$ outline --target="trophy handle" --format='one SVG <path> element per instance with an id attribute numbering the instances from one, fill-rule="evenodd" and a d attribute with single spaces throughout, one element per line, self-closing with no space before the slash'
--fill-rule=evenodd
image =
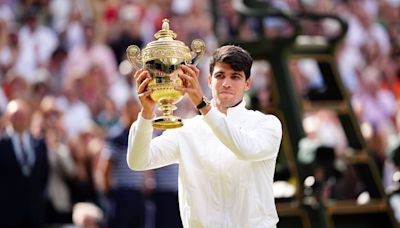
<path id="1" fill-rule="evenodd" d="M 197 65 L 201 59 L 205 52 L 205 44 L 203 40 L 198 39 L 194 39 L 191 44 L 191 49 L 192 51 L 190 53 L 192 60 L 192 64 Z"/>
<path id="2" fill-rule="evenodd" d="M 139 47 L 135 45 L 131 45 L 126 49 L 127 57 L 128 59 L 131 64 L 136 70 L 141 68 L 142 66 L 141 62 L 140 61 L 141 58 L 140 53 L 141 52 Z"/>

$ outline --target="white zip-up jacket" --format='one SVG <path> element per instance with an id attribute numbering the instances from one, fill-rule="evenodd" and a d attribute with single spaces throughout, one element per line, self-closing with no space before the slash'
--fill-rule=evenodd
<path id="1" fill-rule="evenodd" d="M 179 162 L 179 201 L 181 217 L 185 228 L 264 228 L 275 227 L 278 221 L 272 186 L 276 161 L 282 137 L 282 129 L 280 120 L 272 115 L 267 115 L 257 111 L 247 110 L 243 100 L 238 106 L 228 109 L 227 114 L 220 113 L 214 106 L 205 116 L 198 116 L 185 120 L 183 127 L 164 131 L 162 135 L 152 139 L 153 128 L 150 120 L 142 118 L 140 113 L 137 121 L 131 127 L 129 137 L 127 160 L 129 167 L 134 170 L 146 170 L 160 167 Z"/>

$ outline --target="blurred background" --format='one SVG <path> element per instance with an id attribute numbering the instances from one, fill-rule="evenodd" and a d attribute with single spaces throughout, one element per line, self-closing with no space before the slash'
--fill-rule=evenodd
<path id="1" fill-rule="evenodd" d="M 22 122 L 27 123 L 23 130 L 36 139 L 43 139 L 47 147 L 47 162 L 34 165 L 48 167 L 45 172 L 46 182 L 39 194 L 45 196 L 42 205 L 29 206 L 31 210 L 44 210 L 41 223 L 32 223 L 28 215 L 5 223 L 4 227 L 181 227 L 177 202 L 177 166 L 173 165 L 148 172 L 131 172 L 125 162 L 128 129 L 140 109 L 135 93 L 135 84 L 131 65 L 126 59 L 126 48 L 132 44 L 142 47 L 154 40 L 153 34 L 161 29 L 162 19 L 170 19 L 170 27 L 188 47 L 193 39 L 200 38 L 206 42 L 206 53 L 198 66 L 206 95 L 211 97 L 207 84 L 209 58 L 214 49 L 223 44 L 237 44 L 248 50 L 255 60 L 252 70 L 253 87 L 246 95 L 248 108 L 276 115 L 283 123 L 283 139 L 276 170 L 274 189 L 280 221 L 277 227 L 399 227 L 400 217 L 400 13 L 400 0 L 213 0 L 205 1 L 183 0 L 0 0 L 0 133 L 3 138 L 13 133 L 9 129 Z M 0 170 L 1 185 L 8 191 L 0 192 L 2 201 L 8 197 L 5 193 L 17 191 L 10 170 L 3 166 Z M 178 105 L 177 114 L 186 118 L 197 114 L 188 100 L 184 99 Z M 33 181 L 28 176 L 21 181 L 28 183 L 20 194 L 29 195 Z M 5 163 L 7 149 L 3 140 L 0 144 L 0 157 Z M 27 115 L 16 115 L 24 105 L 30 109 Z"/>

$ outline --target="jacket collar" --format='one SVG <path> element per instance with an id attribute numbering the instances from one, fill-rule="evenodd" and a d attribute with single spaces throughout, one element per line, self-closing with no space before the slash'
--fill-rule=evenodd
<path id="1" fill-rule="evenodd" d="M 233 107 L 229 108 L 228 107 L 227 114 L 227 118 L 232 121 L 237 122 L 246 120 L 246 115 L 243 114 L 247 111 L 246 107 L 246 103 L 245 99 L 241 99 L 243 100 L 237 105 Z"/>
<path id="2" fill-rule="evenodd" d="M 5 129 L 6 134 L 11 138 L 12 137 L 16 136 L 21 137 L 25 137 L 23 138 L 29 137 L 29 135 L 28 131 L 25 131 L 19 134 L 16 132 L 15 131 L 13 127 L 11 126 L 7 126 Z"/>

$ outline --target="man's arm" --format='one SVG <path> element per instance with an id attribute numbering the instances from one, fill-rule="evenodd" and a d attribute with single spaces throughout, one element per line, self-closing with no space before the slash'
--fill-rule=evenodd
<path id="1" fill-rule="evenodd" d="M 152 126 L 151 121 L 154 115 L 154 111 L 156 103 L 151 97 L 152 90 L 148 88 L 151 78 L 148 72 L 142 69 L 135 71 L 134 77 L 136 81 L 137 85 L 137 91 L 138 97 L 142 107 L 141 111 L 136 122 L 132 124 L 129 133 L 128 141 L 127 162 L 129 167 L 134 170 L 143 170 L 152 168 L 152 163 L 155 159 L 150 149 L 150 145 L 152 137 L 153 130 Z"/>
<path id="2" fill-rule="evenodd" d="M 280 121 L 277 117 L 270 115 L 259 118 L 256 125 L 250 130 L 248 129 L 244 130 L 229 122 L 225 115 L 222 114 L 214 108 L 211 108 L 204 117 L 205 122 L 208 124 L 218 139 L 234 153 L 240 160 L 258 161 L 276 157 L 279 151 L 282 135 L 282 127 Z"/>
<path id="3" fill-rule="evenodd" d="M 157 168 L 178 162 L 178 150 L 177 137 L 173 130 L 166 131 L 161 135 L 153 139 L 152 140 L 153 129 L 151 120 L 146 119 L 142 117 L 141 113 L 140 113 L 137 121 L 131 126 L 129 134 L 128 143 L 127 159 L 128 165 L 132 170 L 137 170 L 137 171 Z"/>

